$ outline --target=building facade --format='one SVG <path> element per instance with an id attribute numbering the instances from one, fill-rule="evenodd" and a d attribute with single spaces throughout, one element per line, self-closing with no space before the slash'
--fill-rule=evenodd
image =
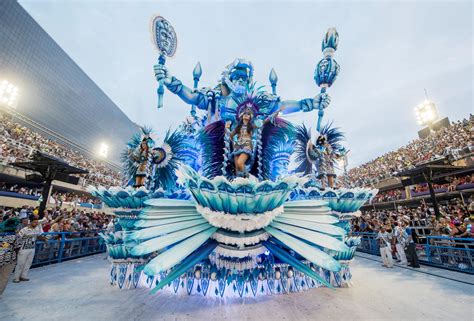
<path id="1" fill-rule="evenodd" d="M 126 142 L 138 128 L 68 55 L 25 10 L 17 1 L 9 0 L 0 1 L 0 81 L 7 80 L 20 88 L 16 111 L 43 126 L 84 148 L 91 150 L 103 141 L 108 143 L 110 152 L 109 158 L 116 162 Z"/>

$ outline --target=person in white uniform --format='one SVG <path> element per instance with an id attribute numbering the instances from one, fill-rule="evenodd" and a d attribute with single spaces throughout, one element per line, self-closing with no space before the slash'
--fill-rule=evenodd
<path id="1" fill-rule="evenodd" d="M 379 243 L 380 253 L 383 260 L 383 266 L 390 268 L 393 268 L 393 260 L 391 250 L 391 246 L 392 234 L 387 232 L 385 227 L 381 226 L 377 236 L 376 239 L 377 239 Z"/>
<path id="2" fill-rule="evenodd" d="M 402 221 L 399 223 L 395 223 L 395 234 L 394 234 L 396 242 L 396 246 L 397 256 L 400 261 L 400 264 L 405 266 L 408 264 L 407 259 L 405 252 L 405 247 L 407 243 L 408 236 L 405 230 L 404 222 Z"/>

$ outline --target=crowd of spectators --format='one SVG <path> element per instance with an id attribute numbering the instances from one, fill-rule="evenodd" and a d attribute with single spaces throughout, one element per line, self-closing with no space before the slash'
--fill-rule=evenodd
<path id="1" fill-rule="evenodd" d="M 17 161 L 23 161 L 27 160 L 34 150 L 39 150 L 66 161 L 70 165 L 88 170 L 90 172 L 84 177 L 92 184 L 107 186 L 117 185 L 121 185 L 121 176 L 119 172 L 108 167 L 101 162 L 90 158 L 55 141 L 47 138 L 18 123 L 13 121 L 7 115 L 0 115 L 0 163 L 11 163 Z"/>
<path id="2" fill-rule="evenodd" d="M 377 195 L 372 199 L 372 203 L 391 202 L 402 199 L 404 196 L 405 198 L 405 193 L 403 188 L 397 188 L 399 189 L 395 189 L 377 193 Z"/>
<path id="3" fill-rule="evenodd" d="M 20 186 L 16 184 L 9 186 L 4 182 L 0 182 L 0 191 L 4 191 L 13 192 L 26 195 L 36 196 L 40 196 L 41 194 L 41 189 L 37 188 L 32 188 L 24 186 Z"/>
<path id="4" fill-rule="evenodd" d="M 75 204 L 84 203 L 97 205 L 102 203 L 102 201 L 98 198 L 90 196 L 84 195 L 79 195 L 75 193 L 56 193 L 58 192 L 51 194 L 51 197 L 54 201 L 54 203 L 60 205 L 60 206 L 64 203 L 71 203 Z"/>
<path id="5" fill-rule="evenodd" d="M 73 192 L 63 193 L 55 191 L 51 194 L 49 202 L 60 206 L 60 207 L 64 204 L 71 204 L 75 205 L 80 204 L 84 204 L 99 205 L 103 202 L 98 198 L 94 197 L 90 195 L 83 195 Z M 0 182 L 0 191 L 14 192 L 16 193 L 33 196 L 40 197 L 42 192 L 41 188 L 22 186 L 16 184 L 8 186 L 5 182 Z"/>
<path id="6" fill-rule="evenodd" d="M 363 210 L 361 216 L 353 218 L 352 225 L 353 232 L 368 232 L 366 233 L 378 232 L 382 226 L 394 226 L 397 221 L 403 220 L 408 226 L 417 227 L 424 227 L 430 230 L 429 235 L 436 236 L 472 237 L 472 230 L 467 228 L 470 223 L 472 227 L 472 220 L 474 217 L 474 196 L 468 199 L 465 205 L 459 200 L 452 200 L 448 203 L 440 206 L 441 217 L 437 220 L 435 215 L 434 210 L 423 201 L 421 201 L 420 205 L 412 208 L 399 206 L 395 209 L 381 209 Z"/>
<path id="7" fill-rule="evenodd" d="M 450 182 L 449 183 L 441 184 L 433 184 L 436 193 L 441 192 L 451 192 L 456 191 L 458 187 L 469 184 L 474 184 L 474 179 L 472 174 L 456 177 L 451 177 L 446 179 Z M 397 188 L 389 190 L 380 192 L 373 198 L 372 203 L 391 202 L 407 198 L 406 197 L 406 193 L 404 188 Z M 427 183 L 410 186 L 411 195 L 415 195 L 418 193 L 428 193 L 429 189 Z"/>
<path id="8" fill-rule="evenodd" d="M 102 212 L 90 210 L 88 211 L 72 209 L 72 210 L 62 209 L 58 207 L 46 210 L 42 219 L 39 215 L 37 207 L 24 206 L 20 208 L 0 208 L 0 223 L 14 217 L 18 218 L 21 222 L 19 228 L 26 226 L 31 215 L 40 218 L 39 223 L 40 222 L 43 232 L 71 232 L 67 237 L 74 237 L 76 232 L 77 233 L 81 232 L 82 236 L 86 231 L 90 234 L 96 234 L 98 231 L 106 229 L 111 221 L 111 217 Z"/>
<path id="9" fill-rule="evenodd" d="M 382 179 L 388 178 L 405 169 L 410 168 L 421 162 L 433 160 L 444 156 L 450 154 L 456 155 L 465 148 L 473 149 L 474 134 L 473 130 L 474 120 L 474 116 L 470 115 L 469 119 L 451 123 L 449 127 L 441 129 L 429 136 L 423 139 L 416 139 L 405 146 L 385 154 L 357 167 L 350 169 L 345 175 L 341 176 L 340 180 L 350 186 L 370 186 Z"/>

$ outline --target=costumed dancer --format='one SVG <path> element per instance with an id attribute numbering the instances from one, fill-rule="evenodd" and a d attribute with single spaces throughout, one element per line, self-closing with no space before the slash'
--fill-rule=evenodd
<path id="1" fill-rule="evenodd" d="M 310 130 L 303 125 L 297 128 L 296 139 L 296 161 L 298 165 L 296 172 L 300 172 L 306 175 L 312 175 L 313 180 L 321 180 L 321 188 L 326 189 L 326 179 L 330 188 L 334 188 L 335 184 L 335 164 L 338 159 L 343 156 L 345 149 L 340 145 L 340 141 L 344 138 L 344 134 L 340 132 L 338 128 L 331 128 L 331 124 L 328 124 L 322 128 L 314 144 L 311 140 Z"/>
<path id="2" fill-rule="evenodd" d="M 279 109 L 273 114 L 265 119 L 262 125 L 262 121 L 255 117 L 256 109 L 252 102 L 248 101 L 238 107 L 237 123 L 234 129 L 230 134 L 230 138 L 232 142 L 233 150 L 232 154 L 235 166 L 235 175 L 238 177 L 243 177 L 247 178 L 249 176 L 247 166 L 251 165 L 255 157 L 255 150 L 253 146 L 253 140 L 256 139 L 254 133 L 257 130 L 263 125 L 272 120 L 277 116 L 280 111 Z M 231 122 L 226 122 L 227 129 L 231 126 Z"/>
<path id="3" fill-rule="evenodd" d="M 334 179 L 336 176 L 334 168 L 333 160 L 335 155 L 331 146 L 327 141 L 327 137 L 323 135 L 319 135 L 314 146 L 310 140 L 307 146 L 307 151 L 308 159 L 316 165 L 317 179 L 321 180 L 321 185 L 324 190 L 326 184 L 325 178 L 327 178 L 328 183 L 329 187 L 334 188 Z"/>
<path id="4" fill-rule="evenodd" d="M 161 188 L 165 191 L 171 192 L 177 188 L 176 186 L 177 176 L 174 174 L 178 167 L 179 163 L 184 161 L 186 152 L 186 146 L 185 142 L 186 136 L 181 129 L 172 131 L 168 130 L 161 145 L 157 146 L 155 140 L 151 138 L 152 134 L 152 130 L 148 128 L 142 128 L 142 132 L 134 135 L 128 145 L 122 156 L 126 176 L 128 181 L 127 185 L 137 187 L 145 186 L 149 189 L 155 190 Z"/>
<path id="5" fill-rule="evenodd" d="M 154 143 L 151 137 L 151 128 L 141 128 L 141 132 L 134 135 L 128 145 L 127 149 L 122 156 L 122 160 L 124 164 L 125 174 L 128 181 L 127 185 L 132 185 L 137 188 L 145 185 L 148 172 L 149 161 L 151 153 L 150 149 L 152 148 Z"/>
<path id="6" fill-rule="evenodd" d="M 236 177 L 247 177 L 251 174 L 261 180 L 274 180 L 283 169 L 274 167 L 281 166 L 274 163 L 274 157 L 284 143 L 291 141 L 294 135 L 294 128 L 289 122 L 277 117 L 281 109 L 274 105 L 272 100 L 268 99 L 268 95 L 253 84 L 246 88 L 245 92 L 237 101 L 237 108 L 233 118 L 222 118 L 204 127 L 199 133 L 199 142 L 202 149 L 202 172 L 204 177 L 211 178 L 222 175 L 228 178 Z"/>

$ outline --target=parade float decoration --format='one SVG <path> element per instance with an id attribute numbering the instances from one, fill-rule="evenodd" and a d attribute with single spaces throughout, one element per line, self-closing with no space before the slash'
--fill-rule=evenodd
<path id="1" fill-rule="evenodd" d="M 162 142 L 148 129 L 144 128 L 132 138 L 123 155 L 126 185 L 120 187 L 90 188 L 92 194 L 102 199 L 106 205 L 114 210 L 115 230 L 103 234 L 112 263 L 111 283 L 121 288 L 150 288 L 152 293 L 159 291 L 223 298 L 231 296 L 242 297 L 295 292 L 317 287 L 348 287 L 351 283 L 350 263 L 360 239 L 348 236 L 350 218 L 358 213 L 359 208 L 376 194 L 377 190 L 335 188 L 328 177 L 336 178 L 332 167 L 335 159 L 346 151 L 341 144 L 343 136 L 339 130 L 328 125 L 321 127 L 323 115 L 330 102 L 327 92 L 339 73 L 339 66 L 333 58 L 340 37 L 334 28 L 329 29 L 322 43 L 323 58 L 317 65 L 314 78 L 321 91 L 316 97 L 299 100 L 281 100 L 276 91 L 278 77 L 272 68 L 270 74 L 271 94 L 253 82 L 254 67 L 249 60 L 237 58 L 225 68 L 220 81 L 216 86 L 197 88 L 203 69 L 198 62 L 193 72 L 194 85 L 192 90 L 170 74 L 164 64 L 164 56 L 172 56 L 176 50 L 176 34 L 170 23 L 161 17 L 154 17 L 152 25 L 154 41 L 160 53 L 159 63 L 153 67 L 159 84 L 159 108 L 163 101 L 164 87 L 190 105 L 190 112 L 181 126 L 166 133 Z M 307 127 L 294 125 L 282 118 L 286 114 L 318 110 L 317 126 L 318 139 L 312 140 Z M 323 185 L 321 180 L 328 180 L 328 185 Z"/>

